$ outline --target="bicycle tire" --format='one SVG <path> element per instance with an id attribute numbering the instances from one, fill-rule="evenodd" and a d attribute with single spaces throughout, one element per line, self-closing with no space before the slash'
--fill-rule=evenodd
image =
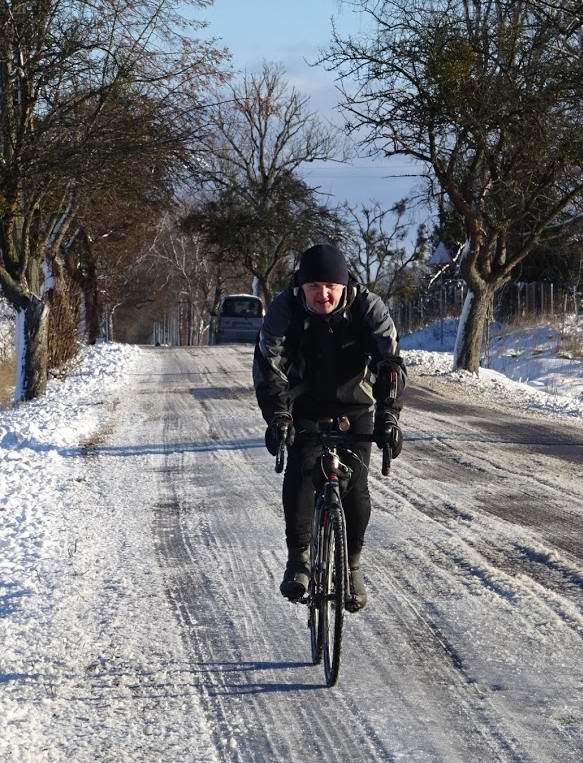
<path id="1" fill-rule="evenodd" d="M 344 615 L 345 591 L 345 570 L 346 560 L 345 535 L 343 525 L 342 509 L 330 512 L 325 532 L 323 554 L 323 590 L 321 614 L 322 626 L 322 644 L 326 684 L 329 688 L 335 685 L 339 675 Z"/>
<path id="2" fill-rule="evenodd" d="M 313 515 L 310 552 L 311 563 L 310 567 L 311 571 L 309 591 L 309 602 L 308 625 L 310 629 L 310 637 L 312 662 L 315 666 L 322 661 L 322 626 L 321 609 L 322 587 L 322 555 L 324 535 L 324 514 L 321 509 L 321 497 L 318 497 Z"/>

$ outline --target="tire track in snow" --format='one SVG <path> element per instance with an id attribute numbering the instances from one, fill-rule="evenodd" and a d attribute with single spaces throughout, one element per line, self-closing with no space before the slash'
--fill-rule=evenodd
<path id="1" fill-rule="evenodd" d="M 455 691 L 456 701 L 466 716 L 466 733 L 471 730 L 480 737 L 485 747 L 489 751 L 488 758 L 492 759 L 525 763 L 534 760 L 507 725 L 504 718 L 489 705 L 486 693 L 467 671 L 462 658 L 445 634 L 421 610 L 422 602 L 416 603 L 420 593 L 382 565 L 374 562 L 369 567 L 369 576 L 393 593 L 392 600 L 389 604 L 391 617 L 400 623 L 402 631 L 409 641 L 416 660 L 416 667 L 430 674 L 432 681 L 439 681 L 449 686 L 451 692 Z M 382 621 L 376 618 L 371 627 L 381 635 L 383 628 Z M 475 756 L 485 753 L 481 745 L 476 745 Z"/>
<path id="2" fill-rule="evenodd" d="M 484 567 L 506 578 L 512 588 L 517 589 L 513 578 L 520 576 L 519 590 L 527 591 L 547 605 L 556 617 L 582 636 L 583 629 L 583 567 L 568 555 L 558 554 L 532 537 L 532 531 L 526 531 L 517 536 L 515 523 L 482 514 L 462 493 L 454 494 L 448 492 L 447 485 L 442 486 L 431 480 L 421 481 L 406 473 L 402 476 L 393 474 L 389 487 L 373 475 L 371 482 L 377 495 L 397 496 L 401 506 L 420 513 L 453 533 L 458 541 L 483 559 Z M 476 562 L 468 562 L 468 569 Z M 462 552 L 461 559 L 468 556 Z"/>
<path id="3" fill-rule="evenodd" d="M 514 564 L 502 542 L 507 538 L 510 548 L 516 543 L 512 533 L 514 526 L 476 512 L 460 495 L 446 497 L 447 484 L 437 489 L 432 479 L 421 483 L 409 473 L 405 464 L 402 469 L 405 473 L 402 477 L 396 466 L 390 483 L 384 482 L 372 475 L 371 482 L 376 500 L 372 510 L 388 516 L 396 516 L 403 525 L 413 528 L 420 525 L 415 518 L 423 517 L 421 543 L 410 536 L 408 548 L 424 549 L 425 558 L 417 554 L 410 556 L 404 551 L 390 564 L 392 570 L 405 570 L 425 567 L 434 573 L 441 569 L 448 579 L 466 579 L 471 589 L 478 594 L 481 587 L 505 602 L 512 601 L 513 619 L 524 620 L 526 633 L 535 629 L 544 638 L 545 631 L 554 636 L 558 623 L 580 639 L 583 634 L 583 619 L 580 606 L 574 605 L 562 584 L 558 586 L 558 593 L 537 580 L 528 566 L 522 571 L 521 564 Z M 443 631 L 433 622 L 431 596 L 413 587 L 400 573 L 396 590 L 403 591 L 407 601 L 412 594 L 425 622 L 443 643 Z M 572 757 L 564 759 L 578 760 L 583 746 L 581 737 L 571 745 L 572 731 L 563 731 L 558 724 L 555 730 L 561 744 L 568 744 Z M 580 601 L 580 576 L 578 567 L 567 566 L 559 571 L 575 580 L 576 598 Z M 457 650 L 450 651 L 450 640 L 445 639 L 444 650 L 451 654 L 454 664 L 458 663 Z M 489 726 L 504 728 L 504 716 L 497 712 L 498 721 L 493 721 Z M 442 530 L 438 533 L 425 531 L 433 524 Z M 512 749 L 516 743 L 516 734 L 511 733 L 509 738 Z M 442 586 L 445 590 L 454 587 L 452 582 Z M 376 585 L 376 572 L 369 577 Z M 576 650 L 581 654 L 581 648 L 574 643 Z M 521 754 L 518 747 L 516 754 L 519 760 Z"/>
<path id="4" fill-rule="evenodd" d="M 208 469 L 227 499 L 237 501 L 237 509 L 250 514 L 249 495 L 264 520 L 261 504 L 267 504 L 273 522 L 274 484 L 264 461 L 258 464 L 250 450 L 224 452 L 219 449 L 213 456 L 207 455 L 182 454 L 180 469 L 170 457 L 168 473 L 175 493 L 173 514 L 166 517 L 167 528 L 160 528 L 162 562 L 175 584 L 170 588 L 195 658 L 205 669 L 202 681 L 209 705 L 220 720 L 217 745 L 233 731 L 232 722 L 234 716 L 240 729 L 236 749 L 222 748 L 226 759 L 261 759 L 265 755 L 312 755 L 322 760 L 357 759 L 393 760 L 400 745 L 387 743 L 386 732 L 379 734 L 377 718 L 370 720 L 371 703 L 363 703 L 364 711 L 359 708 L 359 682 L 348 675 L 351 662 L 363 663 L 363 651 L 379 671 L 384 694 L 389 686 L 402 701 L 395 714 L 395 725 L 416 730 L 424 736 L 425 751 L 433 750 L 434 759 L 447 757 L 452 742 L 435 735 L 431 722 L 424 723 L 416 702 L 420 697 L 408 698 L 402 676 L 393 675 L 390 668 L 373 659 L 386 638 L 405 635 L 412 642 L 419 623 L 399 624 L 397 632 L 366 628 L 367 619 L 353 621 L 347 629 L 344 675 L 349 691 L 318 690 L 317 703 L 306 687 L 291 686 L 292 698 L 277 705 L 278 693 L 289 687 L 273 685 L 274 667 L 261 670 L 245 653 L 247 634 L 238 629 L 236 622 L 222 618 L 223 611 L 243 612 L 245 621 L 257 624 L 254 633 L 260 654 L 269 654 L 274 662 L 286 666 L 300 643 L 304 656 L 309 652 L 306 624 L 287 614 L 290 607 L 273 599 L 283 557 L 270 549 L 252 558 L 253 541 L 231 528 L 227 520 L 217 521 L 218 504 L 214 497 L 205 505 L 205 519 L 192 525 L 186 507 L 197 500 L 187 487 L 195 461 L 198 471 Z M 233 427 L 229 425 L 234 397 L 224 396 L 216 410 L 209 395 L 200 413 L 213 423 L 200 428 L 212 432 L 218 444 L 233 437 Z M 457 742 L 467 752 L 498 755 L 500 760 L 528 759 L 509 752 L 499 740 L 483 738 L 484 728 L 474 730 L 482 742 Z M 427 653 L 427 679 L 434 671 L 451 680 L 452 667 L 439 650 Z M 461 734 L 482 721 L 464 710 Z M 242 469 L 245 476 L 244 490 L 234 492 L 233 470 Z M 250 561 L 259 566 L 256 583 L 245 569 Z M 283 733 L 281 715 L 283 708 L 293 739 Z M 174 428 L 182 426 L 174 420 L 167 437 L 175 443 Z M 302 749 L 298 749 L 297 728 L 302 728 Z M 201 593 L 204 597 L 204 622 L 201 622 Z M 347 738 L 347 718 L 350 722 L 352 738 Z M 254 673 L 270 680 L 253 681 Z M 275 730 L 275 737 L 267 732 L 268 722 Z M 295 666 L 283 668 L 294 676 Z M 191 581 L 199 582 L 198 596 Z M 321 681 L 321 668 L 315 668 L 317 677 Z M 236 432 L 245 431 L 245 421 Z M 205 485 L 212 480 L 202 475 Z M 217 663 L 209 670 L 208 661 Z M 217 586 L 217 579 L 227 582 Z"/>
<path id="5" fill-rule="evenodd" d="M 221 741 L 232 733 L 232 714 L 225 706 L 231 707 L 233 697 L 242 696 L 251 699 L 241 708 L 238 723 L 245 725 L 245 733 L 238 732 L 237 738 L 245 740 L 245 748 L 239 740 L 237 750 L 225 751 L 226 756 L 235 759 L 262 759 L 268 754 L 285 759 L 293 759 L 297 749 L 297 739 L 281 737 L 281 727 L 276 749 L 268 734 L 257 739 L 258 716 L 263 719 L 259 727 L 262 732 L 279 726 L 271 710 L 271 702 L 261 701 L 261 695 L 286 686 L 250 683 L 244 680 L 231 684 L 226 683 L 225 675 L 244 679 L 246 671 L 233 668 L 237 663 L 245 665 L 240 649 L 240 634 L 224 616 L 225 612 L 235 612 L 245 594 L 238 589 L 230 598 L 224 588 L 214 594 L 214 601 L 220 598 L 220 607 L 208 610 L 204 617 L 209 621 L 203 630 L 221 634 L 220 644 L 216 648 L 212 638 L 201 639 L 193 622 L 200 623 L 200 601 L 189 593 L 188 576 L 198 569 L 197 579 L 203 581 L 203 588 L 212 587 L 212 583 L 200 565 L 200 555 L 195 554 L 185 523 L 180 517 L 183 500 L 175 500 L 177 516 L 168 527 L 158 527 L 157 531 L 162 541 L 164 559 L 171 559 L 174 567 L 180 559 L 185 581 L 178 580 L 174 571 L 177 590 L 171 593 L 177 613 L 185 628 L 191 632 L 190 645 L 199 664 L 215 666 L 203 672 L 203 682 L 208 700 L 221 719 Z M 352 716 L 344 701 L 339 705 L 336 698 L 331 700 L 321 697 L 318 703 L 320 711 L 316 713 L 298 703 L 299 722 L 309 746 L 305 751 L 322 760 L 350 759 L 368 753 L 371 759 L 392 760 L 390 752 L 371 742 L 375 734 L 362 718 L 360 726 L 368 733 L 355 732 L 353 737 L 346 737 L 341 720 L 342 709 Z M 258 633 L 266 635 L 262 638 L 264 654 L 270 654 L 271 660 L 284 666 L 289 658 L 284 646 L 274 651 L 273 633 L 269 632 L 269 622 L 264 623 L 266 614 L 263 605 L 266 592 L 257 591 L 247 598 L 246 608 L 252 622 L 261 623 Z M 237 538 L 222 536 L 220 546 L 206 523 L 199 523 L 196 541 L 211 557 L 204 562 L 212 569 L 225 568 L 225 551 L 236 546 Z M 232 555 L 227 554 L 227 567 L 231 573 L 227 578 L 229 584 L 240 579 L 241 570 Z M 295 628 L 298 641 L 308 647 L 307 629 L 303 623 Z M 295 687 L 296 691 L 314 689 L 325 692 L 319 683 Z M 330 723 L 331 715 L 339 716 L 338 724 Z M 180 534 L 175 531 L 177 523 L 181 528 Z M 225 666 L 225 651 L 230 662 Z M 317 674 L 320 680 L 321 668 L 316 668 Z M 272 723 L 265 722 L 272 715 Z"/>

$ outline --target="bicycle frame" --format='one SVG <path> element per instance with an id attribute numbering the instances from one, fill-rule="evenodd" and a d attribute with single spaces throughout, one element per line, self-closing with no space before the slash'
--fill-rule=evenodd
<path id="1" fill-rule="evenodd" d="M 347 549 L 347 545 L 346 524 L 340 494 L 340 486 L 338 476 L 338 471 L 342 465 L 336 451 L 336 447 L 327 448 L 320 458 L 326 476 L 326 480 L 320 491 L 320 511 L 328 512 L 330 514 L 339 513 L 343 531 L 343 540 L 344 548 Z M 343 573 L 345 584 L 344 588 L 345 594 L 345 601 L 349 596 L 349 570 L 346 553 L 344 556 L 345 561 Z"/>
<path id="2" fill-rule="evenodd" d="M 322 551 L 320 547 L 321 539 L 318 534 L 318 528 L 327 526 L 332 515 L 338 514 L 342 522 L 344 548 L 347 549 L 346 524 L 340 494 L 340 486 L 337 471 L 341 465 L 335 448 L 329 448 L 319 458 L 323 465 L 327 464 L 326 479 L 316 495 L 312 529 L 312 548 L 314 548 L 314 540 L 317 536 L 320 541 L 316 550 L 318 562 L 321 565 Z M 345 581 L 345 591 L 348 596 L 349 589 L 349 573 L 348 562 L 344 566 L 343 576 Z M 310 590 L 306 596 L 300 599 L 298 603 L 309 604 L 313 602 L 310 596 Z"/>

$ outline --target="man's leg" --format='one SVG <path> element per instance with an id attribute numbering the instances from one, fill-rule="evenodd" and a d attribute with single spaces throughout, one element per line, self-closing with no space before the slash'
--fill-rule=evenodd
<path id="1" fill-rule="evenodd" d="M 369 522 L 371 511 L 371 505 L 368 484 L 368 468 L 370 463 L 371 445 L 362 443 L 353 448 L 355 455 L 346 454 L 345 460 L 353 472 L 350 483 L 342 498 L 346 520 L 347 532 L 348 557 L 350 572 L 352 599 L 352 606 L 354 610 L 361 609 L 367 604 L 367 594 L 362 573 L 360 559 L 366 531 Z M 372 418 L 364 416 L 353 422 L 352 431 L 357 434 L 368 434 L 372 432 Z"/>
<path id="2" fill-rule="evenodd" d="M 288 459 L 283 484 L 283 501 L 286 529 L 286 539 L 288 550 L 288 560 L 280 590 L 285 597 L 293 600 L 302 597 L 307 590 L 309 578 L 309 550 L 314 503 L 314 488 L 311 475 L 317 452 L 313 447 L 302 447 L 297 442 L 288 450 Z"/>

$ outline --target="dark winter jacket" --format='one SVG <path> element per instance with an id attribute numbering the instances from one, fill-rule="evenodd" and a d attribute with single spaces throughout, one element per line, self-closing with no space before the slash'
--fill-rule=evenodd
<path id="1" fill-rule="evenodd" d="M 406 370 L 398 349 L 398 335 L 388 311 L 380 298 L 352 280 L 347 287 L 343 303 L 329 316 L 319 316 L 308 311 L 301 288 L 292 285 L 276 296 L 269 307 L 256 344 L 253 368 L 253 377 L 258 403 L 268 424 L 275 413 L 292 411 L 295 419 L 341 415 L 357 416 L 372 409 L 376 403 L 377 410 L 387 410 L 398 415 L 402 405 L 400 398 L 406 382 Z"/>

